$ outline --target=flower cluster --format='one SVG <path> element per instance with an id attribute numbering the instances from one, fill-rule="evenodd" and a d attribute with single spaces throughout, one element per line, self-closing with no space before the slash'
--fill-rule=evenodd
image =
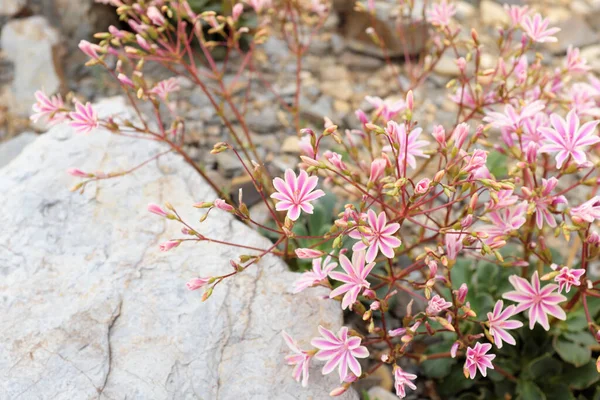
<path id="1" fill-rule="evenodd" d="M 186 285 L 192 291 L 203 289 L 206 301 L 221 283 L 254 266 L 268 253 L 283 257 L 302 272 L 290 288 L 291 292 L 319 296 L 356 317 L 340 328 L 314 327 L 319 337 L 295 339 L 281 332 L 291 353 L 285 357 L 295 380 L 309 385 L 311 365 L 323 360 L 322 374 L 337 371 L 341 384 L 330 393 L 338 396 L 382 366 L 393 370 L 396 394 L 401 398 L 417 388 L 418 364 L 444 358 L 460 364 L 466 378 L 486 377 L 490 369 L 510 380 L 519 380 L 501 361 L 503 348 L 515 346 L 534 329 L 552 336 L 558 358 L 570 359 L 559 343 L 593 333 L 596 337 L 598 311 L 589 304 L 600 296 L 600 278 L 594 278 L 590 263 L 599 257 L 600 236 L 595 229 L 600 218 L 598 161 L 600 84 L 576 48 L 569 48 L 564 64 L 553 65 L 543 60 L 538 47 L 557 40 L 559 29 L 550 26 L 550 21 L 527 7 L 506 6 L 508 24 L 498 31 L 496 58 L 492 65 L 482 66 L 483 46 L 476 31 L 464 36 L 454 18 L 456 6 L 445 0 L 432 4 L 425 14 L 431 23 L 431 46 L 412 81 L 417 88 L 446 53 L 454 56 L 460 75 L 446 84 L 457 118 L 428 125 L 419 107 L 425 100 L 400 87 L 402 100 L 368 96 L 364 101 L 370 108 L 354 112 L 361 126 L 343 132 L 327 117 L 321 132 L 302 128 L 298 101 L 287 108 L 301 137 L 298 172 L 289 168 L 274 178 L 253 143 L 253 136 L 243 121 L 245 106 L 236 105 L 220 64 L 211 55 L 215 47 L 224 46 L 227 56 L 242 55 L 242 64 L 233 81 L 244 79 L 243 67 L 251 68 L 255 48 L 263 43 L 271 25 L 279 20 L 288 46 L 300 60 L 328 15 L 328 5 L 320 1 L 251 0 L 234 5 L 229 16 L 206 12 L 196 14 L 185 0 L 162 1 L 117 9 L 130 28 L 130 32 L 113 27 L 98 36 L 100 44 L 82 43 L 80 48 L 90 59 L 89 64 L 107 68 L 130 98 L 148 101 L 157 119 L 148 124 L 140 112 L 136 120 L 101 119 L 89 103 L 75 102 L 71 110 L 59 96 L 49 97 L 38 91 L 33 119 L 47 119 L 49 123 L 67 122 L 78 132 L 87 134 L 100 127 L 118 134 L 163 142 L 166 153 L 174 152 L 189 160 L 182 146 L 186 132 L 176 101 L 181 82 L 174 77 L 158 82 L 147 82 L 141 60 L 157 62 L 197 84 L 218 112 L 231 140 L 214 144 L 213 155 L 229 152 L 239 160 L 270 214 L 269 224 L 254 218 L 240 193 L 236 199 L 194 163 L 190 163 L 210 184 L 219 196 L 193 205 L 202 211 L 200 224 L 214 213 L 227 213 L 270 234 L 274 243 L 266 250 L 220 240 L 216 245 L 239 247 L 245 253 L 230 261 L 229 270 L 218 276 L 192 278 Z M 160 245 L 161 251 L 180 251 L 187 242 L 211 241 L 168 204 L 148 206 L 148 212 L 182 225 L 182 235 Z M 73 168 L 69 173 L 83 179 L 77 189 L 92 181 L 116 177 L 142 166 L 134 166 L 130 171 L 92 174 Z M 584 326 L 575 336 L 566 326 L 568 316 L 579 313 Z M 330 195 L 338 198 L 333 214 L 315 212 Z M 251 29 L 239 23 L 243 12 L 256 13 L 259 24 Z M 196 65 L 189 42 L 195 39 L 207 62 Z M 442 338 L 443 351 L 421 351 L 429 344 L 428 337 Z M 307 233 L 300 229 L 307 220 L 323 229 Z M 241 52 L 241 37 L 252 39 L 247 53 Z M 374 13 L 374 2 L 356 7 Z M 408 294 L 412 300 L 402 306 L 400 293 Z M 484 274 L 493 275 L 494 281 L 480 284 Z M 305 350 L 298 343 L 311 343 Z"/>

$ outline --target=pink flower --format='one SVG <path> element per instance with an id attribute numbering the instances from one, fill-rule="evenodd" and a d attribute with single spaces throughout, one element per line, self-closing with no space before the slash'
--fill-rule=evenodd
<path id="1" fill-rule="evenodd" d="M 366 279 L 369 274 L 375 265 L 375 263 L 370 263 L 365 266 L 365 251 L 355 251 L 352 256 L 352 262 L 344 255 L 340 255 L 339 260 L 341 266 L 346 273 L 338 272 L 334 271 L 328 274 L 331 278 L 345 283 L 335 289 L 330 294 L 330 298 L 334 298 L 339 295 L 344 294 L 342 301 L 342 309 L 350 308 L 351 309 L 361 291 L 370 287 L 370 283 Z"/>
<path id="2" fill-rule="evenodd" d="M 205 286 L 209 282 L 211 278 L 194 278 L 186 283 L 188 290 L 193 291 L 201 288 Z"/>
<path id="3" fill-rule="evenodd" d="M 487 374 L 487 369 L 494 369 L 493 364 L 490 362 L 497 356 L 492 354 L 485 354 L 491 349 L 492 345 L 488 343 L 481 344 L 478 341 L 473 348 L 467 348 L 465 367 L 465 376 L 468 372 L 470 378 L 473 379 L 476 375 L 478 368 L 481 374 L 484 378 Z"/>
<path id="4" fill-rule="evenodd" d="M 311 140 L 312 135 L 308 134 L 302 137 L 299 143 L 299 147 L 302 153 L 305 154 L 311 158 L 315 159 L 315 153 Z"/>
<path id="5" fill-rule="evenodd" d="M 498 300 L 495 305 L 493 311 L 487 313 L 489 329 L 489 333 L 494 339 L 494 343 L 498 348 L 502 348 L 503 341 L 511 345 L 515 345 L 516 343 L 515 338 L 505 331 L 508 330 L 519 328 L 523 326 L 522 322 L 518 321 L 509 321 L 508 319 L 515 314 L 516 307 L 513 305 L 508 306 L 504 311 L 502 310 L 503 306 L 503 300 Z"/>
<path id="6" fill-rule="evenodd" d="M 327 280 L 329 274 L 337 265 L 337 263 L 331 261 L 331 257 L 327 256 L 324 261 L 320 258 L 312 260 L 312 270 L 304 272 L 298 280 L 294 284 L 293 293 L 299 293 L 307 288 L 318 284 Z"/>
<path id="7" fill-rule="evenodd" d="M 461 123 L 457 125 L 457 126 L 454 130 L 452 136 L 455 142 L 455 147 L 457 148 L 461 148 L 465 141 L 468 136 L 470 127 L 467 123 Z"/>
<path id="8" fill-rule="evenodd" d="M 580 286 L 580 278 L 586 273 L 585 269 L 571 269 L 565 266 L 566 267 L 562 267 L 559 273 L 555 278 L 555 282 L 559 283 L 558 284 L 558 292 L 562 294 L 563 288 L 568 294 L 572 285 L 576 286 Z"/>
<path id="9" fill-rule="evenodd" d="M 557 304 L 566 300 L 566 297 L 553 292 L 559 287 L 555 284 L 549 284 L 541 288 L 537 270 L 531 278 L 531 283 L 524 279 L 515 275 L 510 276 L 509 279 L 515 290 L 504 294 L 503 298 L 519 303 L 515 311 L 517 314 L 529 308 L 529 328 L 532 329 L 537 321 L 547 332 L 549 329 L 549 323 L 547 313 L 561 320 L 566 320 L 566 313 Z"/>
<path id="10" fill-rule="evenodd" d="M 433 5 L 431 10 L 427 11 L 427 16 L 430 21 L 432 25 L 436 26 L 445 27 L 449 25 L 451 17 L 456 14 L 456 8 L 454 4 L 448 4 L 447 0 L 442 0 L 441 2 Z"/>
<path id="11" fill-rule="evenodd" d="M 431 182 L 432 181 L 428 178 L 422 178 L 416 185 L 414 190 L 415 194 L 417 194 L 421 195 L 427 193 L 429 189 Z"/>
<path id="12" fill-rule="evenodd" d="M 171 240 L 161 244 L 159 247 L 160 251 L 166 252 L 180 245 L 181 242 L 177 240 Z"/>
<path id="13" fill-rule="evenodd" d="M 585 59 L 580 56 L 580 48 L 574 48 L 570 45 L 567 51 L 567 55 L 565 61 L 565 67 L 569 73 L 584 73 L 588 72 L 591 68 L 587 63 Z"/>
<path id="14" fill-rule="evenodd" d="M 321 371 L 325 375 L 331 373 L 339 364 L 339 371 L 340 381 L 344 381 L 348 375 L 348 368 L 357 378 L 362 374 L 362 370 L 357 358 L 365 358 L 369 356 L 367 348 L 361 345 L 361 339 L 357 337 L 348 336 L 348 327 L 342 327 L 338 333 L 338 336 L 321 326 L 319 326 L 319 332 L 323 338 L 316 338 L 311 341 L 312 345 L 319 349 L 315 356 L 318 360 L 328 360 Z"/>
<path id="15" fill-rule="evenodd" d="M 302 378 L 302 387 L 307 387 L 309 376 L 309 365 L 312 357 L 307 352 L 300 349 L 296 341 L 284 331 L 282 331 L 282 335 L 287 345 L 294 354 L 285 355 L 285 359 L 288 365 L 294 365 L 292 377 L 299 383 Z"/>
<path id="16" fill-rule="evenodd" d="M 519 200 L 518 196 L 513 195 L 514 191 L 512 190 L 501 190 L 497 192 L 497 201 L 491 199 L 486 205 L 486 209 L 491 211 L 492 210 L 497 210 L 505 208 L 514 205 Z"/>
<path id="17" fill-rule="evenodd" d="M 463 243 L 462 243 L 466 236 L 463 232 L 462 235 L 459 231 L 451 230 L 446 232 L 444 236 L 445 240 L 446 253 L 448 260 L 456 260 L 457 255 L 463 248 Z"/>
<path id="18" fill-rule="evenodd" d="M 168 217 L 169 214 L 161 207 L 160 206 L 156 204 L 150 203 L 149 205 L 148 203 L 147 210 L 150 212 L 158 215 L 164 217 Z"/>
<path id="19" fill-rule="evenodd" d="M 95 60 L 99 59 L 98 51 L 101 51 L 102 49 L 101 47 L 95 44 L 93 44 L 85 40 L 81 40 L 78 46 L 82 52 L 84 52 L 86 55 Z"/>
<path id="20" fill-rule="evenodd" d="M 342 156 L 336 152 L 326 151 L 323 155 L 333 166 L 342 171 L 347 169 L 346 165 L 344 163 L 342 160 Z"/>
<path id="21" fill-rule="evenodd" d="M 156 6 L 150 6 L 147 11 L 147 15 L 153 24 L 157 26 L 161 26 L 165 24 L 166 20 L 163 15 L 160 11 Z"/>
<path id="22" fill-rule="evenodd" d="M 242 15 L 244 8 L 243 4 L 239 3 L 236 3 L 232 9 L 232 18 L 234 22 L 238 21 L 239 17 Z"/>
<path id="23" fill-rule="evenodd" d="M 427 315 L 432 316 L 436 316 L 442 311 L 449 308 L 453 305 L 452 302 L 447 301 L 438 295 L 434 295 L 429 301 L 426 310 Z"/>
<path id="24" fill-rule="evenodd" d="M 36 103 L 31 107 L 35 113 L 29 118 L 34 122 L 36 122 L 42 118 L 46 118 L 49 124 L 52 125 L 62 122 L 66 120 L 66 113 L 63 111 L 64 105 L 63 101 L 60 95 L 56 95 L 49 98 L 44 92 L 39 90 L 35 92 Z"/>
<path id="25" fill-rule="evenodd" d="M 234 211 L 234 207 L 226 203 L 226 201 L 222 199 L 216 199 L 213 203 L 214 207 L 221 210 L 228 212 L 230 212 Z"/>
<path id="26" fill-rule="evenodd" d="M 596 134 L 595 130 L 600 121 L 591 121 L 584 124 L 580 127 L 580 121 L 575 111 L 571 110 L 567 115 L 566 120 L 556 114 L 550 115 L 550 120 L 553 128 L 540 127 L 539 130 L 545 137 L 547 143 L 541 147 L 540 152 L 551 153 L 557 152 L 556 157 L 557 168 L 561 168 L 564 163 L 570 155 L 578 165 L 583 164 L 587 159 L 585 151 L 586 147 L 600 142 L 600 138 Z"/>
<path id="27" fill-rule="evenodd" d="M 306 171 L 300 171 L 298 178 L 290 168 L 285 171 L 285 181 L 278 177 L 273 180 L 273 184 L 277 192 L 272 194 L 271 197 L 277 200 L 276 211 L 288 211 L 287 216 L 290 220 L 295 221 L 300 216 L 301 210 L 309 214 L 313 214 L 313 206 L 309 203 L 325 195 L 322 190 L 314 190 L 318 183 L 318 176 L 309 177 Z"/>
<path id="28" fill-rule="evenodd" d="M 548 29 L 549 21 L 548 19 L 543 19 L 539 13 L 536 13 L 533 18 L 531 16 L 527 15 L 523 18 L 522 25 L 525 32 L 534 42 L 542 43 L 549 42 L 556 42 L 558 38 L 551 36 L 560 31 L 560 28 L 553 27 Z"/>
<path id="29" fill-rule="evenodd" d="M 98 117 L 96 112 L 92 106 L 89 102 L 84 105 L 78 102 L 75 105 L 76 111 L 68 114 L 71 119 L 70 126 L 74 128 L 76 132 L 84 134 L 88 133 L 99 126 Z"/>
<path id="30" fill-rule="evenodd" d="M 74 168 L 66 170 L 68 171 L 66 172 L 75 177 L 90 177 L 94 175 L 92 174 L 90 174 L 83 171 L 79 169 Z"/>
<path id="31" fill-rule="evenodd" d="M 514 231 L 519 229 L 526 221 L 526 213 L 528 206 L 527 201 L 524 201 L 515 206 L 492 212 L 488 215 L 493 225 L 488 225 L 482 230 L 490 236 L 486 240 L 487 245 L 493 243 L 496 239 L 509 234 Z"/>
<path id="32" fill-rule="evenodd" d="M 430 143 L 423 140 L 418 140 L 418 138 L 422 132 L 422 128 L 415 128 L 407 135 L 405 124 L 399 124 L 394 121 L 388 121 L 385 131 L 393 144 L 398 145 L 398 152 L 397 156 L 399 164 L 402 166 L 406 157 L 407 162 L 413 169 L 416 168 L 416 161 L 415 157 L 429 158 L 429 156 L 424 154 L 421 148 L 425 147 Z M 392 147 L 388 145 L 383 148 L 383 151 L 393 151 Z"/>
<path id="33" fill-rule="evenodd" d="M 392 100 L 384 100 L 379 97 L 371 96 L 366 96 L 365 100 L 372 105 L 375 109 L 377 115 L 382 117 L 386 122 L 391 120 L 407 107 L 404 100 L 390 101 Z"/>
<path id="34" fill-rule="evenodd" d="M 298 257 L 298 258 L 305 259 L 310 259 L 320 257 L 324 255 L 325 254 L 321 251 L 308 248 L 299 248 L 295 250 L 295 252 Z"/>
<path id="35" fill-rule="evenodd" d="M 371 163 L 370 172 L 370 176 L 369 181 L 372 182 L 377 182 L 384 175 L 387 162 L 384 158 L 377 158 Z"/>
<path id="36" fill-rule="evenodd" d="M 395 380 L 394 385 L 396 393 L 399 398 L 404 398 L 406 395 L 405 387 L 403 386 L 408 386 L 411 390 L 416 390 L 416 385 L 412 381 L 416 379 L 418 375 L 411 374 L 404 371 L 403 369 L 396 365 L 394 365 L 394 378 Z"/>
<path id="37" fill-rule="evenodd" d="M 382 254 L 388 258 L 394 258 L 394 249 L 401 245 L 401 240 L 393 236 L 401 226 L 397 223 L 387 224 L 387 217 L 384 210 L 377 216 L 373 210 L 369 210 L 367 214 L 367 221 L 369 225 L 366 232 L 361 232 L 357 229 L 350 232 L 349 236 L 360 241 L 354 244 L 353 251 L 361 251 L 367 249 L 366 260 L 369 263 L 375 260 L 379 250 Z M 362 241 L 367 240 L 368 245 Z"/>
<path id="38" fill-rule="evenodd" d="M 466 156 L 465 159 L 467 162 L 465 166 L 461 169 L 461 173 L 462 172 L 468 173 L 471 178 L 475 178 L 479 176 L 482 172 L 486 173 L 487 169 L 486 165 L 488 152 L 484 150 L 480 149 L 476 149 L 470 156 Z"/>
<path id="39" fill-rule="evenodd" d="M 433 130 L 432 135 L 436 141 L 441 146 L 445 146 L 446 142 L 446 134 L 444 128 L 440 125 L 436 125 Z"/>
<path id="40" fill-rule="evenodd" d="M 572 208 L 570 211 L 571 216 L 574 221 L 578 223 L 582 223 L 585 221 L 591 223 L 595 220 L 600 218 L 600 196 L 596 196 L 591 199 L 577 207 Z"/>
<path id="41" fill-rule="evenodd" d="M 548 179 L 542 178 L 541 190 L 539 195 L 533 197 L 533 201 L 535 205 L 536 223 L 539 229 L 542 229 L 544 221 L 551 227 L 556 227 L 556 222 L 548 208 L 555 205 L 568 203 L 564 196 L 553 196 L 551 193 L 559 182 L 555 177 L 552 177 Z M 527 188 L 523 186 L 522 190 L 531 197 L 532 192 Z"/>
<path id="42" fill-rule="evenodd" d="M 505 4 L 504 7 L 510 18 L 512 27 L 516 27 L 520 25 L 524 17 L 527 13 L 529 8 L 528 6 L 521 6 L 511 5 Z"/>
<path id="43" fill-rule="evenodd" d="M 158 82 L 150 91 L 150 93 L 154 94 L 160 97 L 164 101 L 166 101 L 170 93 L 180 90 L 180 85 L 176 78 L 171 78 Z"/>
<path id="44" fill-rule="evenodd" d="M 264 9 L 271 6 L 271 0 L 245 0 L 245 2 L 251 6 L 255 11 L 255 12 L 259 13 Z"/>
<path id="45" fill-rule="evenodd" d="M 387 334 L 391 337 L 396 337 L 405 334 L 407 330 L 408 329 L 400 327 L 393 330 L 389 330 Z"/>
<path id="46" fill-rule="evenodd" d="M 483 120 L 490 123 L 493 126 L 499 128 L 507 128 L 511 134 L 522 128 L 523 122 L 527 119 L 535 115 L 544 109 L 545 105 L 543 101 L 534 101 L 521 109 L 521 110 L 518 114 L 512 105 L 506 105 L 504 109 L 504 113 L 496 112 L 488 112 L 486 116 Z"/>

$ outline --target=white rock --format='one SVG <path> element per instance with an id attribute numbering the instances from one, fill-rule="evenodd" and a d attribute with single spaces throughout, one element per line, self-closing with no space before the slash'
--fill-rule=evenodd
<path id="1" fill-rule="evenodd" d="M 124 138 L 101 131 L 79 136 L 64 126 L 57 126 L 30 145 L 0 173 L 0 313 L 0 399 L 269 399 L 326 398 L 329 391 L 339 385 L 337 373 L 324 377 L 320 374 L 321 365 L 313 365 L 309 387 L 305 389 L 291 378 L 291 368 L 283 363 L 287 350 L 280 333 L 285 329 L 306 348 L 319 323 L 336 330 L 343 320 L 339 304 L 317 298 L 326 292 L 316 289 L 292 296 L 291 284 L 296 277 L 279 259 L 268 255 L 256 266 L 219 285 L 206 303 L 200 301 L 201 293 L 186 291 L 184 282 L 193 277 L 230 273 L 229 260 L 241 254 L 238 248 L 203 243 L 184 245 L 167 254 L 159 253 L 157 244 L 174 237 L 181 237 L 179 225 L 146 212 L 147 203 L 169 201 L 190 221 L 197 221 L 200 213 L 191 207 L 192 202 L 215 199 L 215 194 L 188 165 L 174 155 L 149 164 L 130 175 L 89 187 L 83 195 L 70 193 L 68 189 L 76 180 L 63 172 L 68 168 L 111 171 L 132 167 L 162 150 L 160 144 Z M 226 213 L 216 213 L 198 228 L 204 235 L 263 248 L 271 243 Z M 125 110 L 123 101 L 115 98 L 99 106 L 100 115 Z M 352 390 L 343 398 L 358 399 Z"/>
<path id="2" fill-rule="evenodd" d="M 0 16 L 6 16 L 11 17 L 15 15 L 21 11 L 25 6 L 28 0 L 0 0 Z"/>
<path id="3" fill-rule="evenodd" d="M 0 144 L 0 168 L 6 165 L 13 159 L 20 154 L 24 147 L 31 143 L 36 139 L 37 135 L 31 132 L 25 132 L 7 141 Z"/>
<path id="4" fill-rule="evenodd" d="M 61 81 L 59 77 L 58 61 L 55 56 L 55 48 L 59 43 L 59 32 L 51 26 L 44 17 L 37 16 L 27 18 L 11 20 L 3 28 L 0 34 L 0 46 L 7 59 L 14 64 L 14 78 L 11 84 L 11 90 L 12 100 L 9 105 L 11 112 L 24 116 L 29 115 L 31 107 L 35 100 L 34 95 L 35 91 L 43 88 L 48 93 L 54 93 L 59 89 Z"/>
<path id="5" fill-rule="evenodd" d="M 371 387 L 368 391 L 369 400 L 397 400 L 398 396 L 382 387 L 378 386 Z"/>
<path id="6" fill-rule="evenodd" d="M 482 20 L 485 25 L 495 26 L 498 25 L 508 25 L 510 22 L 510 18 L 502 6 L 492 0 L 482 0 L 480 4 L 480 11 Z"/>

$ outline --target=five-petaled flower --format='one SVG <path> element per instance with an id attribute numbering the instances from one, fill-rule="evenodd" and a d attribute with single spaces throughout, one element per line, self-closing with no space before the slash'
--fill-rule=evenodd
<path id="1" fill-rule="evenodd" d="M 503 298 L 519 303 L 514 313 L 519 313 L 529 309 L 529 328 L 532 329 L 537 321 L 545 330 L 549 330 L 548 314 L 553 316 L 558 319 L 565 320 L 566 316 L 565 312 L 558 304 L 566 300 L 566 297 L 554 292 L 559 286 L 555 284 L 548 284 L 541 288 L 537 271 L 531 276 L 531 283 L 525 279 L 515 275 L 510 276 L 509 281 L 516 290 L 503 294 Z"/>
<path id="2" fill-rule="evenodd" d="M 270 196 L 277 200 L 276 211 L 287 211 L 287 217 L 293 221 L 297 220 L 302 211 L 312 215 L 314 207 L 309 203 L 325 195 L 322 190 L 314 190 L 318 183 L 318 176 L 313 176 L 309 177 L 306 171 L 302 170 L 297 177 L 291 169 L 285 170 L 285 181 L 277 176 L 273 181 L 273 185 L 277 191 Z"/>
<path id="3" fill-rule="evenodd" d="M 341 383 L 348 375 L 348 368 L 355 376 L 360 377 L 362 373 L 362 369 L 357 358 L 365 358 L 369 356 L 367 348 L 361 345 L 361 338 L 353 336 L 348 336 L 348 327 L 342 327 L 339 331 L 337 336 L 329 330 L 321 326 L 318 329 L 322 337 L 313 339 L 310 343 L 319 350 L 314 357 L 320 360 L 327 360 L 323 368 L 322 373 L 327 374 L 331 373 L 339 365 L 339 375 Z"/>
<path id="4" fill-rule="evenodd" d="M 469 347 L 466 352 L 465 372 L 465 376 L 469 376 L 472 380 L 475 377 L 478 369 L 482 376 L 487 376 L 487 369 L 495 369 L 491 361 L 497 356 L 493 354 L 485 354 L 492 348 L 492 344 L 486 343 L 482 344 L 478 341 L 473 348 Z"/>
<path id="5" fill-rule="evenodd" d="M 284 331 L 282 331 L 282 335 L 287 345 L 293 353 L 285 356 L 285 359 L 288 365 L 294 365 L 293 373 L 292 375 L 298 383 L 302 378 L 302 387 L 307 387 L 309 376 L 309 367 L 312 356 L 307 352 L 301 349 L 292 337 Z"/>
<path id="6" fill-rule="evenodd" d="M 402 399 L 402 398 L 406 397 L 406 391 L 405 386 L 408 386 L 411 390 L 416 390 L 416 385 L 412 381 L 416 379 L 417 375 L 405 372 L 404 370 L 397 365 L 394 365 L 394 378 L 395 380 L 394 385 L 396 392 L 397 396 Z"/>
<path id="7" fill-rule="evenodd" d="M 331 261 L 331 257 L 327 256 L 324 260 L 320 258 L 313 259 L 312 264 L 312 270 L 304 272 L 298 280 L 294 284 L 294 293 L 298 293 L 309 287 L 316 285 L 326 280 L 329 274 L 337 265 L 337 263 Z"/>
<path id="8" fill-rule="evenodd" d="M 74 128 L 76 132 L 86 134 L 84 133 L 88 133 L 99 126 L 98 117 L 97 113 L 89 102 L 84 105 L 78 102 L 75 105 L 76 112 L 70 112 L 69 116 L 71 120 L 70 125 Z"/>
<path id="9" fill-rule="evenodd" d="M 580 121 L 574 109 L 567 114 L 566 120 L 556 114 L 550 115 L 550 122 L 554 128 L 544 127 L 540 127 L 539 130 L 544 136 L 546 142 L 539 151 L 547 153 L 556 153 L 555 160 L 556 158 L 557 168 L 561 167 L 570 155 L 578 165 L 583 164 L 587 159 L 585 151 L 585 147 L 599 143 L 600 139 L 596 133 L 596 128 L 600 121 L 590 121 L 580 126 Z"/>
<path id="10" fill-rule="evenodd" d="M 378 216 L 373 210 L 369 210 L 367 214 L 367 221 L 370 226 L 362 231 L 354 230 L 349 234 L 349 237 L 360 240 L 352 246 L 354 251 L 367 250 L 366 255 L 366 262 L 370 262 L 374 261 L 379 251 L 388 258 L 394 258 L 394 249 L 401 245 L 401 240 L 393 236 L 401 226 L 397 223 L 387 224 L 387 216 L 383 210 Z M 366 240 L 368 244 L 362 241 Z"/>
<path id="11" fill-rule="evenodd" d="M 369 274 L 375 265 L 374 262 L 365 265 L 365 251 L 355 251 L 352 256 L 352 262 L 343 254 L 339 256 L 340 265 L 346 273 L 333 271 L 328 275 L 333 279 L 344 283 L 335 289 L 330 294 L 331 299 L 344 293 L 342 301 L 342 309 L 351 308 L 356 301 L 358 296 L 363 289 L 368 289 L 371 285 L 366 279 Z"/>
<path id="12" fill-rule="evenodd" d="M 516 312 L 516 306 L 511 305 L 502 310 L 503 306 L 503 300 L 498 300 L 495 305 L 492 312 L 487 313 L 489 329 L 489 333 L 494 339 L 494 343 L 498 348 L 502 348 L 503 341 L 511 345 L 515 345 L 516 343 L 515 338 L 506 331 L 509 330 L 519 328 L 523 326 L 523 323 L 519 321 L 509 320 Z"/>

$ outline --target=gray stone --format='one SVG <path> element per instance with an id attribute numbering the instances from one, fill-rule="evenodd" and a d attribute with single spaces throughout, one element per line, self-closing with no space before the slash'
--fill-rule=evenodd
<path id="1" fill-rule="evenodd" d="M 336 373 L 322 377 L 319 363 L 312 367 L 309 387 L 304 389 L 290 377 L 292 369 L 284 364 L 283 356 L 288 352 L 280 334 L 285 329 L 304 346 L 317 334 L 318 323 L 336 330 L 343 321 L 339 304 L 317 298 L 327 290 L 314 289 L 292 296 L 292 283 L 296 276 L 276 257 L 269 256 L 235 278 L 218 285 L 208 302 L 200 302 L 201 293 L 186 291 L 184 284 L 189 278 L 230 273 L 229 260 L 241 254 L 238 248 L 206 243 L 185 244 L 168 254 L 158 252 L 158 243 L 181 235 L 177 224 L 146 212 L 147 203 L 170 201 L 192 224 L 202 214 L 191 206 L 194 202 L 215 199 L 215 195 L 187 163 L 171 154 L 124 177 L 88 187 L 83 196 L 67 191 L 77 180 L 63 172 L 68 168 L 111 171 L 129 168 L 165 149 L 158 143 L 122 137 L 98 130 L 86 135 L 75 134 L 67 126 L 57 126 L 30 145 L 16 159 L 0 171 L 0 323 L 0 399 L 272 399 L 325 399 L 331 389 L 340 385 Z M 202 224 L 195 224 L 200 232 L 214 238 L 264 248 L 271 242 L 225 213 L 216 213 Z M 124 101 L 113 99 L 98 106 L 100 115 L 125 112 Z M 358 399 L 355 392 L 350 391 L 343 399 Z"/>
<path id="2" fill-rule="evenodd" d="M 29 115 L 31 107 L 35 100 L 34 95 L 35 91 L 43 88 L 47 93 L 57 92 L 61 84 L 60 67 L 58 60 L 57 47 L 60 41 L 58 31 L 51 26 L 46 19 L 40 16 L 11 20 L 3 28 L 0 34 L 0 46 L 3 50 L 6 58 L 14 64 L 14 77 L 10 89 L 11 100 L 9 106 L 11 112 L 23 116 Z"/>
<path id="3" fill-rule="evenodd" d="M 423 1 L 415 1 L 414 4 L 412 17 L 407 15 L 402 18 L 398 17 L 398 2 L 390 0 L 376 0 L 374 22 L 370 14 L 366 12 L 360 12 L 352 9 L 345 12 L 343 31 L 347 47 L 355 51 L 382 58 L 386 55 L 392 57 L 417 54 L 423 50 L 428 37 L 428 28 L 421 18 L 423 7 Z M 374 43 L 367 31 L 368 28 L 373 28 L 385 45 L 386 53 L 382 50 L 380 45 Z"/>
<path id="4" fill-rule="evenodd" d="M 25 147 L 36 139 L 37 135 L 31 132 L 24 132 L 13 138 L 7 141 L 0 144 L 0 168 L 8 164 L 13 159 L 18 156 Z"/>
<path id="5" fill-rule="evenodd" d="M 248 113 L 246 117 L 246 121 L 248 125 L 251 130 L 257 133 L 273 133 L 280 125 L 278 120 L 276 111 L 277 110 L 270 106 L 264 108 L 258 112 Z"/>
<path id="6" fill-rule="evenodd" d="M 598 42 L 599 36 L 588 24 L 583 16 L 575 15 L 571 15 L 568 19 L 562 20 L 555 24 L 550 25 L 555 26 L 562 30 L 555 35 L 558 39 L 558 42 L 548 43 L 545 45 L 555 54 L 564 54 L 569 46 L 578 47 L 583 47 L 591 45 L 596 45 Z"/>
<path id="7" fill-rule="evenodd" d="M 21 11 L 26 6 L 27 0 L 0 0 L 0 16 L 12 17 Z"/>

